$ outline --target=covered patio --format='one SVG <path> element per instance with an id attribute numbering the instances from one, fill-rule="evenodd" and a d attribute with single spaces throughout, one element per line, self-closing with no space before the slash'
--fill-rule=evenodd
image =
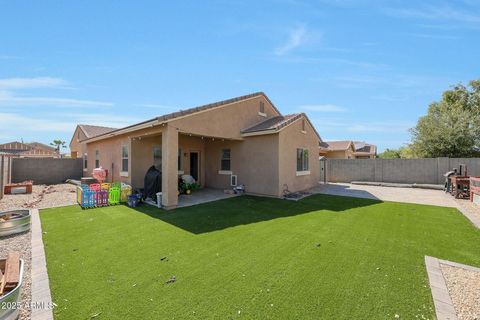
<path id="1" fill-rule="evenodd" d="M 224 191 L 220 189 L 208 188 L 201 188 L 188 195 L 183 194 L 179 195 L 177 207 L 186 207 L 205 203 L 235 197 L 240 195 L 238 194 L 230 194 L 224 193 Z"/>
<path id="2" fill-rule="evenodd" d="M 166 125 L 156 132 L 147 132 L 143 134 L 130 137 L 131 162 L 129 171 L 132 185 L 139 188 L 143 187 L 145 173 L 152 165 L 161 172 L 162 188 L 162 203 L 164 208 L 169 209 L 177 207 L 183 207 L 230 197 L 233 196 L 224 193 L 222 188 L 230 185 L 230 179 L 231 171 L 219 171 L 222 150 L 230 148 L 232 144 L 237 143 L 241 139 L 235 139 L 191 132 L 187 132 L 176 127 Z M 181 175 L 191 175 L 201 188 L 196 190 L 190 195 L 178 195 L 178 180 Z"/>

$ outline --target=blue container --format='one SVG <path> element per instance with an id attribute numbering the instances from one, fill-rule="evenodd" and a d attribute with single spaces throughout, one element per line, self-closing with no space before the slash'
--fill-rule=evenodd
<path id="1" fill-rule="evenodd" d="M 132 195 L 128 196 L 128 206 L 133 208 L 137 206 L 140 200 L 138 196 L 136 195 Z"/>

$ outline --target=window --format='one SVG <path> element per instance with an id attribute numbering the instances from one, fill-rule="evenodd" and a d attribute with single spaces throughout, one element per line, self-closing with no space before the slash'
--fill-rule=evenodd
<path id="1" fill-rule="evenodd" d="M 153 149 L 153 163 L 157 170 L 162 171 L 162 151 L 161 146 L 154 146 Z"/>
<path id="2" fill-rule="evenodd" d="M 129 154 L 128 146 L 124 145 L 126 146 L 122 146 L 122 164 L 121 171 L 124 172 L 128 172 L 128 168 Z"/>
<path id="3" fill-rule="evenodd" d="M 95 153 L 95 168 L 99 168 L 100 166 L 100 157 L 99 150 L 96 150 Z"/>
<path id="4" fill-rule="evenodd" d="M 267 116 L 265 112 L 265 106 L 263 101 L 261 101 L 259 105 L 259 110 L 258 114 L 261 116 L 265 117 Z"/>
<path id="5" fill-rule="evenodd" d="M 88 157 L 86 152 L 83 157 L 83 167 L 85 170 L 88 169 L 88 163 L 87 159 Z"/>
<path id="6" fill-rule="evenodd" d="M 230 171 L 231 169 L 231 153 L 230 149 L 222 149 L 221 158 L 221 170 L 224 171 Z"/>
<path id="7" fill-rule="evenodd" d="M 178 171 L 181 171 L 182 169 L 182 150 L 180 147 L 178 150 Z"/>
<path id="8" fill-rule="evenodd" d="M 309 164 L 308 159 L 309 154 L 308 149 L 305 149 L 297 148 L 297 171 L 308 171 L 309 169 Z"/>

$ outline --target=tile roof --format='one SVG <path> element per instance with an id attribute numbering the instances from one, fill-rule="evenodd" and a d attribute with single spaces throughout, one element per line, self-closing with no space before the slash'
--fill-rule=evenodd
<path id="1" fill-rule="evenodd" d="M 25 143 L 28 145 L 34 148 L 43 149 L 52 152 L 56 152 L 56 149 L 53 147 L 42 143 L 36 142 L 32 142 L 30 143 Z"/>
<path id="2" fill-rule="evenodd" d="M 369 153 L 367 154 L 375 153 L 376 151 L 376 146 L 372 144 L 367 144 L 369 143 L 359 141 L 355 141 L 354 143 L 355 147 L 355 151 L 358 153 Z"/>
<path id="3" fill-rule="evenodd" d="M 240 101 L 245 100 L 259 96 L 263 96 L 272 106 L 277 113 L 280 114 L 278 110 L 268 97 L 262 92 L 257 92 L 233 98 L 212 103 L 182 110 L 175 112 L 163 115 L 122 128 L 116 129 L 97 135 L 98 136 L 104 135 L 108 133 L 114 134 L 116 131 L 120 131 L 126 129 L 130 129 L 143 124 L 156 120 L 161 122 L 165 122 L 180 117 L 186 116 L 217 107 L 228 104 Z"/>
<path id="4" fill-rule="evenodd" d="M 327 147 L 329 151 L 342 151 L 347 150 L 352 142 L 353 141 L 348 140 L 344 141 L 328 141 L 324 142 L 329 146 Z"/>
<path id="5" fill-rule="evenodd" d="M 302 114 L 290 114 L 292 115 L 279 116 L 273 117 L 265 120 L 251 127 L 242 130 L 241 132 L 244 133 L 262 132 L 263 131 L 278 130 L 296 120 L 302 116 Z"/>
<path id="6" fill-rule="evenodd" d="M 87 139 L 111 132 L 112 131 L 117 130 L 117 128 L 105 127 L 103 126 L 87 125 L 80 124 L 79 126 L 85 134 L 87 138 Z"/>

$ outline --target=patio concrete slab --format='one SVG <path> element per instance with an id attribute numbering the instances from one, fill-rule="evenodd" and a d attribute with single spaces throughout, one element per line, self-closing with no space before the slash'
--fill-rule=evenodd
<path id="1" fill-rule="evenodd" d="M 183 195 L 185 194 L 180 195 L 178 199 L 178 203 L 177 207 L 184 207 L 191 206 L 218 200 L 230 198 L 238 196 L 238 194 L 226 194 L 223 190 L 219 189 L 205 188 L 195 190 L 189 195 Z"/>
<path id="2" fill-rule="evenodd" d="M 410 203 L 432 205 L 451 207 L 457 207 L 457 205 L 453 198 L 440 190 L 435 190 L 415 188 L 390 187 L 366 185 L 356 185 L 345 183 L 328 183 L 314 188 L 310 191 L 317 193 L 364 198 L 375 199 L 383 201 L 392 201 Z"/>

